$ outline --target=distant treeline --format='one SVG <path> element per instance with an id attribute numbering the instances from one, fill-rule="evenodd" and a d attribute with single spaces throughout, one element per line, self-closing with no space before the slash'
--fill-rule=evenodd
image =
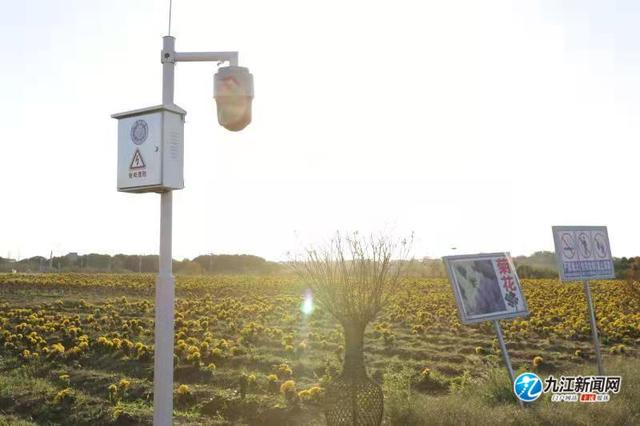
<path id="1" fill-rule="evenodd" d="M 513 258 L 514 263 L 519 277 L 533 279 L 558 278 L 559 276 L 557 265 L 554 252 L 546 251 L 538 251 L 529 256 L 517 256 Z M 435 278 L 444 278 L 447 276 L 444 264 L 441 259 L 422 258 L 422 260 L 413 262 L 408 267 L 408 273 L 413 276 Z M 639 271 L 635 274 L 640 276 L 640 257 L 620 258 L 614 258 L 614 270 L 618 279 L 624 279 L 630 276 L 634 268 Z"/>
<path id="2" fill-rule="evenodd" d="M 537 252 L 530 256 L 519 256 L 513 258 L 518 274 L 519 278 L 557 278 L 558 275 L 554 252 Z M 422 260 L 412 263 L 408 271 L 410 275 L 428 278 L 446 278 L 447 274 L 442 259 L 423 258 Z"/>
<path id="3" fill-rule="evenodd" d="M 544 251 L 538 251 L 529 256 L 517 256 L 513 258 L 519 278 L 526 278 L 537 279 L 548 278 L 558 278 L 559 274 L 558 272 L 557 263 L 554 252 Z"/>
<path id="4" fill-rule="evenodd" d="M 98 254 L 79 255 L 75 252 L 70 254 L 49 259 L 39 256 L 17 261 L 0 257 L 0 272 L 97 272 L 130 273 L 134 272 L 153 273 L 158 272 L 158 255 L 129 255 L 119 254 L 114 256 Z M 194 275 L 205 274 L 267 274 L 283 272 L 287 270 L 283 264 L 269 261 L 255 255 L 202 255 L 191 260 L 173 261 L 173 273 Z M 558 272 L 554 252 L 540 251 L 528 256 L 518 256 L 513 258 L 519 278 L 558 278 Z M 442 259 L 425 258 L 405 263 L 405 271 L 409 276 L 429 278 L 446 278 L 446 273 Z M 640 257 L 622 258 L 613 259 L 617 278 L 626 278 L 634 268 L 640 269 Z"/>
<path id="5" fill-rule="evenodd" d="M 0 272 L 97 272 L 128 273 L 134 272 L 153 273 L 158 272 L 158 255 L 129 255 L 119 254 L 114 256 L 98 254 L 79 255 L 75 253 L 70 253 L 64 256 L 48 258 L 38 256 L 18 261 L 0 258 Z M 192 260 L 186 259 L 173 261 L 173 271 L 177 274 L 261 274 L 278 272 L 282 268 L 280 264 L 268 261 L 260 257 L 251 255 L 221 255 L 201 255 Z"/>
<path id="6" fill-rule="evenodd" d="M 517 268 L 518 276 L 522 278 L 558 278 L 558 272 L 557 264 L 554 252 L 545 251 L 541 251 L 535 253 L 530 256 L 520 256 L 513 258 Z M 635 265 L 640 265 L 640 257 L 623 257 L 621 258 L 614 258 L 614 269 L 617 279 L 624 279 L 628 277 Z"/>

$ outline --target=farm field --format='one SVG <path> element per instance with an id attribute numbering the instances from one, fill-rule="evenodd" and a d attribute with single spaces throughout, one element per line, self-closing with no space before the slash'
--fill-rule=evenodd
<path id="1" fill-rule="evenodd" d="M 78 274 L 0 274 L 0 424 L 150 424 L 152 419 L 153 325 L 154 275 Z M 175 424 L 323 424 L 322 403 L 325 384 L 339 373 L 344 348 L 341 327 L 325 313 L 305 299 L 306 290 L 293 276 L 178 276 L 176 292 L 175 393 Z M 366 330 L 365 360 L 369 374 L 385 388 L 385 424 L 433 423 L 458 424 L 468 421 L 464 405 L 480 404 L 513 423 L 583 424 L 602 417 L 601 424 L 640 424 L 640 299 L 620 281 L 592 282 L 592 291 L 608 373 L 624 372 L 622 391 L 607 404 L 596 407 L 539 401 L 523 412 L 513 400 L 492 324 L 460 325 L 449 281 L 441 279 L 405 278 L 381 317 Z M 593 374 L 595 361 L 581 283 L 561 284 L 556 280 L 522 280 L 531 317 L 501 322 L 515 369 L 558 375 L 565 373 Z M 485 388 L 484 396 L 471 396 L 478 388 Z"/>

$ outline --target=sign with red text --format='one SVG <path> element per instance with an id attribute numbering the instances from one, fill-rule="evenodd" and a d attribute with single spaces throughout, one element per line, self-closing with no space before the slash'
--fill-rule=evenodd
<path id="1" fill-rule="evenodd" d="M 483 254 L 443 257 L 457 304 L 460 317 L 462 323 L 475 323 L 481 321 L 503 319 L 525 316 L 529 314 L 526 303 L 514 265 L 508 253 Z"/>

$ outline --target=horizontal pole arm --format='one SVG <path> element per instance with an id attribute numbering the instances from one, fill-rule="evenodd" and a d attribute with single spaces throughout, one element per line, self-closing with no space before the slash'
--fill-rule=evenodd
<path id="1" fill-rule="evenodd" d="M 216 62 L 221 62 L 228 61 L 230 65 L 237 66 L 238 64 L 238 52 L 176 52 L 174 55 L 174 62 L 193 62 L 197 61 Z"/>

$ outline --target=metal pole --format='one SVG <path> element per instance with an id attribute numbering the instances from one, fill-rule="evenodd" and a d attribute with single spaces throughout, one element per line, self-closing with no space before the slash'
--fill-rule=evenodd
<path id="1" fill-rule="evenodd" d="M 598 336 L 597 326 L 594 308 L 588 279 L 583 281 L 583 282 L 584 291 L 587 301 L 590 318 L 592 334 L 593 342 L 595 350 L 596 357 L 598 370 L 599 375 L 604 375 L 604 371 L 602 361 L 599 341 Z"/>
<path id="2" fill-rule="evenodd" d="M 230 51 L 226 52 L 179 52 L 175 53 L 175 62 L 195 62 L 199 61 L 218 62 L 228 61 L 230 65 L 237 66 L 239 61 L 239 53 L 234 51 Z"/>
<path id="3" fill-rule="evenodd" d="M 512 387 L 515 381 L 515 375 L 511 363 L 507 350 L 502 331 L 500 324 L 498 320 L 494 320 L 494 324 L 498 338 L 499 344 L 501 348 L 503 359 L 506 365 L 510 379 Z M 518 398 L 519 406 L 524 407 L 523 402 Z"/>
<path id="4" fill-rule="evenodd" d="M 172 192 L 168 191 L 161 194 L 160 243 L 159 272 L 156 283 L 155 320 L 154 378 L 154 426 L 168 426 L 172 425 L 173 399 L 173 369 L 174 347 L 174 315 L 175 281 L 172 272 Z M 173 105 L 174 87 L 174 62 L 163 61 L 163 84 L 162 97 L 163 105 Z M 166 35 L 163 39 L 163 52 L 168 53 L 175 53 L 175 38 Z"/>
<path id="5" fill-rule="evenodd" d="M 163 68 L 163 78 L 162 101 L 163 105 L 172 105 L 174 102 L 174 78 L 175 64 L 174 59 L 170 60 L 162 60 Z M 175 38 L 171 36 L 163 36 L 163 49 L 164 59 L 175 58 Z"/>

